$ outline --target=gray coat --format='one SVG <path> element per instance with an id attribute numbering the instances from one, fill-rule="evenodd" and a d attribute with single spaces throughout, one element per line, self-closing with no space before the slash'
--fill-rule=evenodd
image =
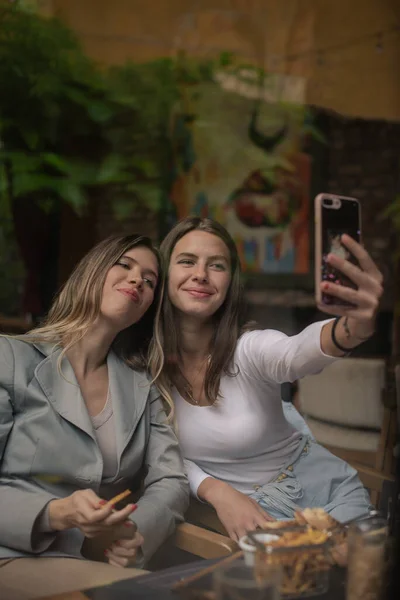
<path id="1" fill-rule="evenodd" d="M 19 340 L 0 337 L 0 558 L 39 555 L 80 557 L 84 535 L 76 528 L 60 532 L 37 533 L 37 521 L 51 499 L 64 497 L 80 489 L 90 488 L 103 497 L 108 498 L 127 488 L 137 487 L 143 476 L 143 492 L 132 518 L 145 540 L 143 547 L 144 563 L 173 530 L 177 522 L 181 522 L 188 503 L 189 491 L 176 436 L 168 424 L 156 388 L 150 386 L 145 374 L 129 369 L 111 350 L 107 358 L 110 392 L 112 397 L 118 458 L 118 474 L 112 479 L 102 483 L 102 457 L 94 435 L 91 422 L 72 368 L 67 359 L 63 360 L 61 374 L 57 362 L 61 350 L 52 351 L 51 344 L 32 344 Z"/>

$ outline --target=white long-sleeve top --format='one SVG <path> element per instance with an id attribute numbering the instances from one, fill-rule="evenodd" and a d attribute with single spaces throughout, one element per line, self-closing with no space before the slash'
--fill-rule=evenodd
<path id="1" fill-rule="evenodd" d="M 195 406 L 185 401 L 175 388 L 173 393 L 176 409 L 177 429 L 192 493 L 196 495 L 199 486 L 204 479 L 210 476 L 226 482 L 244 494 L 254 493 L 254 485 L 265 485 L 278 474 L 298 445 L 301 434 L 288 423 L 283 414 L 280 384 L 299 379 L 309 374 L 317 373 L 336 359 L 323 353 L 320 340 L 322 327 L 330 320 L 314 323 L 297 335 L 289 337 L 281 332 L 273 330 L 258 330 L 245 333 L 238 340 L 234 357 L 234 376 L 222 375 L 220 382 L 220 397 L 213 406 Z"/>

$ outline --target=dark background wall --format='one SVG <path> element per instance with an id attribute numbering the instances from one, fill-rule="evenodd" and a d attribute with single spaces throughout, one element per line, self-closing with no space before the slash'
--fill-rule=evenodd
<path id="1" fill-rule="evenodd" d="M 364 243 L 384 274 L 386 287 L 384 303 L 387 308 L 392 306 L 394 290 L 394 271 L 395 235 L 390 220 L 381 217 L 385 208 L 400 192 L 400 125 L 379 121 L 349 120 L 332 115 L 328 120 L 329 149 L 327 171 L 327 192 L 339 193 L 356 197 L 362 202 L 362 219 Z"/>

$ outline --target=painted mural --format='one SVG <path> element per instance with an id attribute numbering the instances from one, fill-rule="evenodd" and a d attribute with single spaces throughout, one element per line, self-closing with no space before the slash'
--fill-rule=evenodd
<path id="1" fill-rule="evenodd" d="M 309 272 L 309 226 L 311 158 L 303 149 L 302 129 L 299 123 L 303 113 L 292 106 L 268 102 L 250 85 L 233 86 L 220 82 L 188 87 L 183 90 L 181 103 L 172 122 L 175 160 L 171 197 L 178 219 L 188 215 L 211 216 L 226 226 L 235 240 L 239 250 L 244 271 L 258 273 L 305 274 Z"/>

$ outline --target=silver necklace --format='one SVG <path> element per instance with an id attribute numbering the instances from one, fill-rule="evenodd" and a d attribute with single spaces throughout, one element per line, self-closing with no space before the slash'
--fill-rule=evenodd
<path id="1" fill-rule="evenodd" d="M 186 394 L 191 402 L 195 405 L 198 406 L 200 403 L 200 399 L 195 399 L 192 391 L 193 387 L 193 386 L 197 381 L 200 374 L 204 366 L 207 362 L 209 363 L 211 359 L 211 354 L 207 355 L 204 361 L 202 361 L 192 382 L 192 385 L 186 389 Z M 203 384 L 202 389 L 204 386 L 204 382 L 203 380 Z"/>

